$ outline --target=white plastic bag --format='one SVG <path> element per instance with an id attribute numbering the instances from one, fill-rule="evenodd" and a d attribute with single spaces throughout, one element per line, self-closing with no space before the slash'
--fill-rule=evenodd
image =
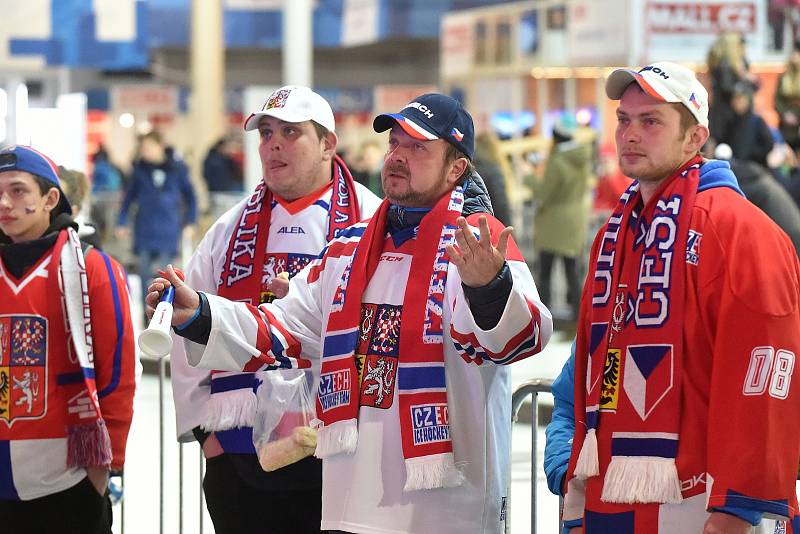
<path id="1" fill-rule="evenodd" d="M 295 369 L 291 370 L 267 371 L 258 373 L 262 382 L 257 390 L 257 405 L 256 418 L 253 430 L 253 442 L 258 455 L 261 467 L 266 471 L 272 471 L 293 463 L 313 454 L 316 448 L 316 404 L 311 393 L 313 378 L 311 370 Z"/>

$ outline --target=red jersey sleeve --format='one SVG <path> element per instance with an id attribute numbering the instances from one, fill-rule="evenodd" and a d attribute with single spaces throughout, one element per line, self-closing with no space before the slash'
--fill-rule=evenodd
<path id="1" fill-rule="evenodd" d="M 708 221 L 704 228 L 703 254 L 714 252 L 725 265 L 709 279 L 698 278 L 699 302 L 707 326 L 712 334 L 712 363 L 708 395 L 707 465 L 709 488 L 708 509 L 726 506 L 744 508 L 790 518 L 797 513 L 795 483 L 800 452 L 800 367 L 795 360 L 800 350 L 800 268 L 794 247 L 784 233 L 760 211 L 751 206 L 744 206 L 738 218 L 727 212 Z"/>
<path id="2" fill-rule="evenodd" d="M 91 248 L 86 255 L 86 265 L 89 287 L 92 333 L 95 360 L 94 364 L 98 396 L 102 414 L 110 435 L 113 455 L 112 469 L 120 469 L 124 466 L 126 442 L 133 414 L 133 400 L 135 388 L 135 360 L 136 356 L 125 271 L 118 262 L 106 254 Z"/>

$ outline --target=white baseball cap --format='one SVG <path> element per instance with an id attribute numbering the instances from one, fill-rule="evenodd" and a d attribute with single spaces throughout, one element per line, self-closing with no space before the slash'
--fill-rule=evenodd
<path id="1" fill-rule="evenodd" d="M 301 86 L 284 86 L 271 94 L 267 99 L 261 110 L 253 113 L 245 120 L 244 129 L 249 131 L 257 129 L 261 116 L 270 116 L 289 123 L 297 123 L 312 120 L 333 133 L 335 129 L 335 122 L 333 112 L 329 104 L 324 98 L 307 87 Z"/>
<path id="2" fill-rule="evenodd" d="M 696 77 L 693 71 L 683 66 L 670 62 L 658 62 L 644 67 L 638 71 L 627 69 L 618 69 L 612 72 L 606 82 L 606 92 L 608 97 L 613 100 L 619 100 L 627 88 L 632 82 L 636 82 L 645 93 L 664 102 L 681 103 L 688 109 L 701 125 L 708 127 L 708 116 L 709 106 L 708 92 Z"/>

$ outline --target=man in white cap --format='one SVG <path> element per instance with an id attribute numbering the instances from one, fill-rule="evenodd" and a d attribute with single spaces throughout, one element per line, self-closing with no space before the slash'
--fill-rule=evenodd
<path id="1" fill-rule="evenodd" d="M 564 518 L 567 528 L 588 533 L 746 533 L 765 516 L 798 522 L 795 482 L 800 451 L 800 392 L 792 384 L 798 373 L 794 358 L 800 348 L 800 267 L 789 238 L 763 213 L 745 199 L 727 162 L 705 160 L 698 153 L 708 137 L 708 94 L 690 69 L 663 61 L 635 70 L 618 69 L 607 79 L 606 90 L 610 99 L 618 100 L 616 142 L 622 172 L 635 179 L 597 235 L 591 253 L 589 274 L 582 298 L 574 362 L 575 431 L 569 465 L 562 484 L 565 495 Z M 558 383 L 570 383 L 568 366 Z"/>
<path id="2" fill-rule="evenodd" d="M 186 267 L 186 282 L 206 292 L 257 305 L 286 295 L 289 278 L 296 274 L 348 225 L 370 217 L 381 201 L 360 184 L 354 182 L 346 165 L 335 153 L 337 143 L 334 116 L 330 106 L 322 97 L 307 87 L 287 86 L 272 92 L 261 110 L 251 114 L 244 123 L 245 130 L 257 130 L 261 138 L 259 150 L 264 178 L 252 194 L 219 218 L 209 230 Z M 256 410 L 256 392 L 264 379 L 255 373 L 211 373 L 188 367 L 183 341 L 175 343 L 170 363 L 179 439 L 192 433 L 201 444 L 208 464 L 203 484 L 208 508 L 217 533 L 265 532 L 289 534 L 319 532 L 321 497 L 321 461 L 310 457 L 270 473 L 261 470 L 252 439 Z"/>

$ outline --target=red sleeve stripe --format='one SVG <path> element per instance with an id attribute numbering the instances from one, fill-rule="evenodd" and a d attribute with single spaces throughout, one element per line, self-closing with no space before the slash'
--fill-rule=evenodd
<path id="1" fill-rule="evenodd" d="M 337 241 L 331 243 L 328 248 L 321 261 L 311 266 L 307 277 L 308 283 L 313 283 L 317 281 L 321 275 L 329 258 L 339 258 L 344 256 L 348 256 L 353 254 L 358 244 L 357 239 L 345 242 Z"/>

